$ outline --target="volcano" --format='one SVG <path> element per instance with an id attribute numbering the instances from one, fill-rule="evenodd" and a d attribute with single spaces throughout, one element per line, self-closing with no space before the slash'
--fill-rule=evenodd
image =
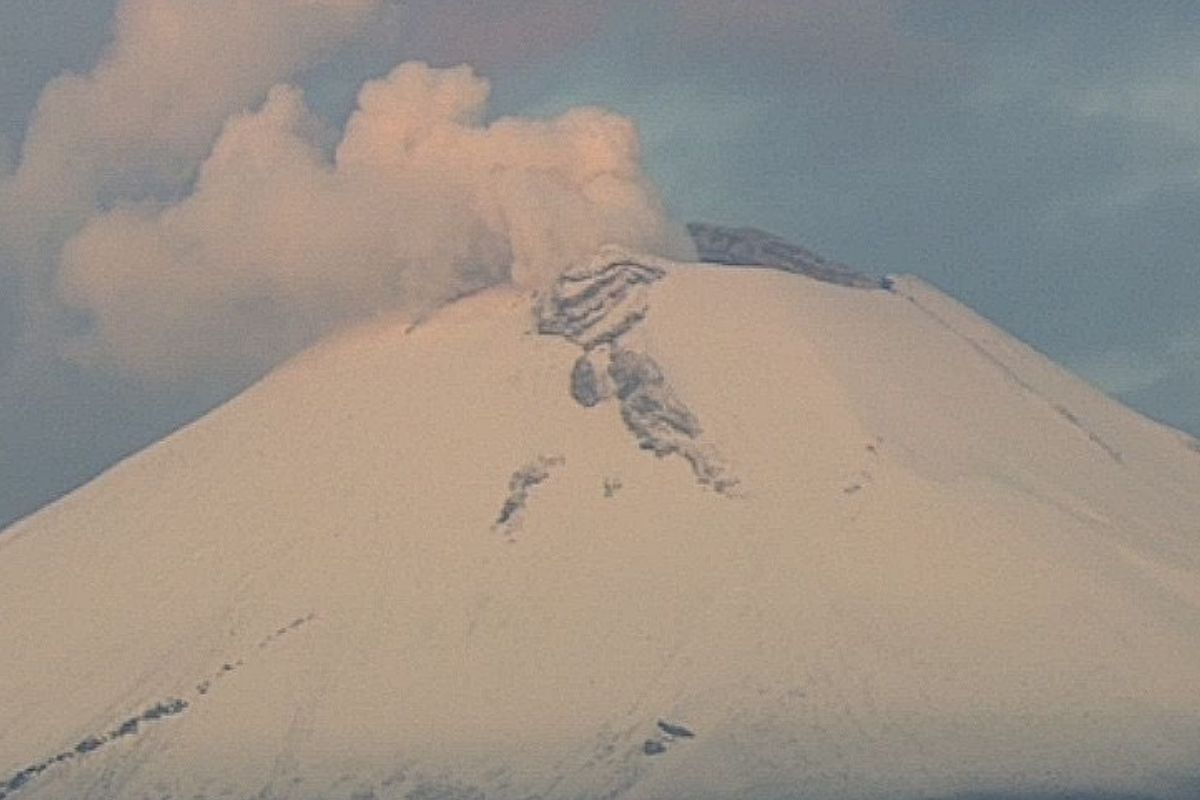
<path id="1" fill-rule="evenodd" d="M 344 800 L 507 798 L 1155 798 L 1200 798 L 1200 444 L 1113 401 L 918 278 L 872 281 L 820 260 L 810 270 L 680 264 L 608 248 L 537 296 L 500 286 L 461 299 L 420 320 L 380 319 L 321 342 L 216 410 L 0 535 L 0 799 L 265 798 Z"/>

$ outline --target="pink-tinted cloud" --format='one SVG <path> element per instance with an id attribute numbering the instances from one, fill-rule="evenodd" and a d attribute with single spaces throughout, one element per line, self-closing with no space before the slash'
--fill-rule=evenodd
<path id="1" fill-rule="evenodd" d="M 66 74 L 54 80 L 44 89 L 25 139 L 24 149 L 14 180 L 6 189 L 18 203 L 47 212 L 78 212 L 163 182 L 174 185 L 186 180 L 227 117 L 257 101 L 268 86 L 288 76 L 356 33 L 376 9 L 380 0 L 252 0 L 124 0 L 117 8 L 115 40 L 98 65 L 87 75 Z"/>
<path id="2" fill-rule="evenodd" d="M 65 248 L 59 289 L 65 302 L 88 313 L 95 327 L 68 343 L 69 352 L 83 364 L 108 368 L 147 384 L 179 383 L 220 375 L 241 376 L 265 369 L 338 325 L 383 311 L 418 313 L 463 292 L 506 281 L 528 288 L 542 287 L 566 267 L 611 242 L 682 257 L 691 254 L 685 231 L 669 222 L 656 191 L 641 169 L 636 129 L 630 120 L 596 109 L 575 109 L 553 120 L 501 119 L 483 126 L 489 85 L 469 68 L 436 69 L 414 61 L 365 86 L 332 161 L 312 138 L 316 125 L 298 89 L 278 85 L 260 110 L 231 118 L 200 170 L 193 195 L 165 208 L 124 207 L 93 218 Z"/>
<path id="3" fill-rule="evenodd" d="M 293 75 L 356 35 L 378 11 L 381 0 L 121 0 L 116 9 L 113 41 L 90 73 L 62 75 L 49 83 L 42 92 L 12 174 L 0 180 L 0 272 L 8 271 L 6 290 L 19 286 L 23 338 L 43 348 L 62 317 L 51 291 L 62 243 L 95 212 L 127 202 L 173 196 L 184 189 L 228 117 L 259 102 L 270 86 Z"/>

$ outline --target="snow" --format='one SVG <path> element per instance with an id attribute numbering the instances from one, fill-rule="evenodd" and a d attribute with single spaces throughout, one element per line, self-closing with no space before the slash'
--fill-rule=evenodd
<path id="1" fill-rule="evenodd" d="M 618 797 L 629 798 L 935 798 L 974 794 L 1130 793 L 1172 800 L 1200 797 L 1200 457 L 1187 438 L 1123 408 L 920 280 L 895 277 L 888 291 L 834 285 L 776 271 L 673 264 L 607 250 L 551 293 L 587 328 L 547 326 L 547 303 L 501 287 L 460 300 L 416 326 L 387 319 L 323 342 L 229 403 L 0 536 L 0 787 L 27 767 L 50 762 L 6 798 L 285 798 Z M 586 357 L 600 382 L 625 352 L 652 375 L 648 430 L 684 410 L 696 424 L 669 428 L 675 450 L 647 446 L 615 388 L 588 406 L 572 396 L 572 370 Z M 681 452 L 715 458 L 737 486 L 719 492 Z M 128 720 L 178 700 L 187 706 L 109 739 Z M 52 762 L 92 736 L 105 740 L 96 749 Z M 497 525 L 513 494 L 521 507 Z M 672 737 L 660 722 L 695 734 Z"/>

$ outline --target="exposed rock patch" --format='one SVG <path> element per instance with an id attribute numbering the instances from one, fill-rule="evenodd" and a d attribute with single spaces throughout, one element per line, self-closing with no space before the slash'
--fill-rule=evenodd
<path id="1" fill-rule="evenodd" d="M 647 739 L 643 744 L 643 753 L 648 756 L 654 756 L 664 754 L 667 750 L 667 746 L 661 741 L 657 739 Z"/>
<path id="2" fill-rule="evenodd" d="M 655 361 L 647 355 L 617 348 L 611 355 L 609 373 L 615 382 L 623 421 L 636 438 L 640 447 L 660 457 L 677 454 L 687 460 L 699 482 L 720 492 L 730 490 L 738 481 L 728 476 L 715 451 L 698 442 L 702 430 L 696 415 L 678 398 Z"/>
<path id="3" fill-rule="evenodd" d="M 631 329 L 644 317 L 648 307 L 648 286 L 667 274 L 662 265 L 642 263 L 650 259 L 634 259 L 617 248 L 605 248 L 588 262 L 565 272 L 540 302 L 537 315 L 539 333 L 563 336 L 587 350 L 601 344 L 614 342 Z"/>
<path id="4" fill-rule="evenodd" d="M 695 738 L 695 733 L 690 729 L 682 724 L 669 722 L 661 719 L 656 722 L 657 732 L 655 736 L 644 741 L 642 748 L 643 754 L 647 756 L 657 756 L 667 753 L 671 745 L 677 741 Z"/>
<path id="5" fill-rule="evenodd" d="M 241 667 L 244 663 L 241 658 L 232 663 L 226 661 L 212 677 L 197 684 L 191 700 L 175 697 L 155 703 L 142 711 L 115 724 L 107 731 L 86 736 L 71 748 L 21 769 L 0 781 L 0 800 L 10 800 L 16 793 L 53 766 L 88 756 L 109 746 L 121 739 L 142 734 L 149 725 L 178 717 L 188 711 L 197 700 L 210 692 L 216 682 Z M 279 628 L 258 643 L 258 648 L 267 648 L 284 636 L 317 618 L 315 613 L 310 613 Z"/>
<path id="6" fill-rule="evenodd" d="M 497 530 L 501 530 L 511 533 L 519 522 L 528 502 L 531 490 L 549 478 L 551 468 L 563 464 L 565 460 L 560 456 L 541 456 L 535 461 L 529 463 L 514 471 L 509 481 L 509 494 L 503 504 L 493 527 Z"/>
<path id="7" fill-rule="evenodd" d="M 695 733 L 685 726 L 677 723 L 672 723 L 661 719 L 657 721 L 657 726 L 664 735 L 676 738 L 695 738 Z"/>
<path id="8" fill-rule="evenodd" d="M 690 223 L 687 228 L 696 246 L 700 261 L 735 266 L 756 266 L 769 267 L 827 282 L 850 287 L 869 289 L 890 289 L 890 279 L 873 277 L 840 263 L 827 260 L 817 254 L 764 231 L 753 228 L 733 228 L 703 223 Z"/>
<path id="9" fill-rule="evenodd" d="M 189 706 L 188 702 L 178 697 L 155 704 L 139 714 L 125 720 L 106 733 L 89 735 L 72 747 L 42 761 L 28 766 L 9 776 L 0 786 L 0 800 L 5 800 L 21 789 L 52 766 L 85 756 L 102 748 L 121 738 L 137 734 L 144 724 L 154 722 L 183 713 Z"/>
<path id="10" fill-rule="evenodd" d="M 584 408 L 593 408 L 615 397 L 619 402 L 622 420 L 641 448 L 660 456 L 679 455 L 689 463 L 698 482 L 724 494 L 738 482 L 729 475 L 714 448 L 699 441 L 703 430 L 697 417 L 673 389 L 660 366 L 649 355 L 628 347 L 623 338 L 645 318 L 649 308 L 649 286 L 666 275 L 666 267 L 647 257 L 633 257 L 616 248 L 605 248 L 589 262 L 566 272 L 536 306 L 537 328 L 541 334 L 562 336 L 583 348 L 570 373 L 570 394 Z M 499 525 L 508 521 L 503 510 Z M 524 501 L 515 494 L 510 499 Z"/>
<path id="11" fill-rule="evenodd" d="M 587 351 L 576 360 L 571 373 L 571 395 L 580 405 L 590 408 L 613 396 L 615 388 L 608 375 L 607 364 L 609 357 L 609 346 L 603 346 Z"/>

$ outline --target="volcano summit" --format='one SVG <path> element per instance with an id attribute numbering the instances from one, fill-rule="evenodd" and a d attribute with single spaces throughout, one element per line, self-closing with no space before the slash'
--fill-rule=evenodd
<path id="1" fill-rule="evenodd" d="M 326 340 L 218 409 L 0 536 L 0 798 L 7 800 L 166 798 L 392 799 L 509 798 L 879 798 L 1200 797 L 1200 446 L 1119 405 L 917 278 L 873 282 L 818 263 L 843 279 L 833 283 L 771 269 L 684 265 L 607 248 L 538 297 L 500 286 L 454 302 L 420 323 L 381 320 Z"/>

